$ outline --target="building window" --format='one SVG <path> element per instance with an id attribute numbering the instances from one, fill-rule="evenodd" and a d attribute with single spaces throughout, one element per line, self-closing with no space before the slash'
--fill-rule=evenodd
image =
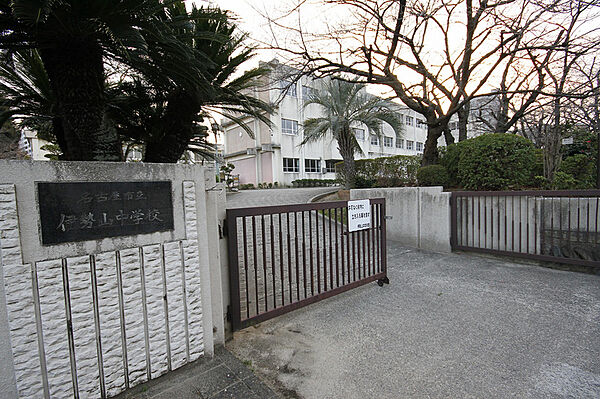
<path id="1" fill-rule="evenodd" d="M 288 95 L 293 97 L 297 97 L 297 91 L 296 82 L 295 82 L 288 80 L 281 80 L 280 83 L 280 90 L 285 91 L 285 95 Z"/>
<path id="2" fill-rule="evenodd" d="M 325 161 L 326 173 L 334 173 L 336 172 L 335 168 L 335 164 L 338 162 L 342 162 L 339 160 L 327 160 Z"/>
<path id="3" fill-rule="evenodd" d="M 450 122 L 449 124 L 449 128 L 450 130 L 454 130 L 458 128 L 458 126 L 457 122 Z"/>
<path id="4" fill-rule="evenodd" d="M 410 116 L 407 115 L 406 118 L 406 125 L 411 126 L 415 125 L 414 124 L 414 118 Z"/>
<path id="5" fill-rule="evenodd" d="M 427 124 L 426 123 L 425 121 L 418 119 L 417 120 L 417 127 L 422 129 L 426 129 Z"/>
<path id="6" fill-rule="evenodd" d="M 406 143 L 406 149 L 409 150 L 413 150 L 414 146 L 414 141 L 407 140 Z"/>
<path id="7" fill-rule="evenodd" d="M 302 88 L 302 95 L 303 99 L 308 99 L 308 98 L 313 91 L 314 90 L 312 87 L 303 85 Z"/>
<path id="8" fill-rule="evenodd" d="M 364 140 L 365 138 L 365 131 L 364 129 L 356 128 L 352 128 L 352 130 L 357 140 Z"/>
<path id="9" fill-rule="evenodd" d="M 291 120 L 282 118 L 281 121 L 281 130 L 283 134 L 293 135 L 297 135 L 298 133 L 298 122 L 294 120 Z"/>
<path id="10" fill-rule="evenodd" d="M 318 159 L 305 159 L 305 172 L 312 173 L 316 173 L 321 172 L 320 167 L 320 160 Z"/>
<path id="11" fill-rule="evenodd" d="M 423 143 L 421 142 L 417 142 L 416 145 L 416 151 L 419 152 L 423 152 Z"/>
<path id="12" fill-rule="evenodd" d="M 299 158 L 283 158 L 283 171 L 286 172 L 290 172 L 297 173 L 300 171 L 299 166 Z"/>
<path id="13" fill-rule="evenodd" d="M 371 135 L 370 137 L 370 141 L 371 145 L 379 145 L 379 137 L 376 135 Z"/>
<path id="14" fill-rule="evenodd" d="M 384 146 L 387 147 L 393 147 L 393 138 L 391 137 L 384 136 Z"/>
<path id="15" fill-rule="evenodd" d="M 402 149 L 403 147 L 404 149 L 404 140 L 402 139 L 397 139 L 396 142 L 396 148 Z"/>

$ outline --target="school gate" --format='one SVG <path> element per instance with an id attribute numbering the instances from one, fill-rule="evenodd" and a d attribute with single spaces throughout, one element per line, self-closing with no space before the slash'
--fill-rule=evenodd
<path id="1" fill-rule="evenodd" d="M 230 306 L 229 313 L 233 330 L 238 330 L 376 280 L 380 286 L 389 282 L 387 276 L 385 199 L 365 200 L 371 209 L 366 221 L 354 231 L 352 224 L 353 213 L 346 201 L 232 209 L 227 209 L 227 225 L 230 283 Z M 365 218 L 365 212 L 356 216 Z"/>

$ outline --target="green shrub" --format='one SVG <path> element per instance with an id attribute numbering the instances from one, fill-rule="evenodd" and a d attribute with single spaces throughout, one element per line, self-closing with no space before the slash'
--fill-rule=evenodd
<path id="1" fill-rule="evenodd" d="M 250 183 L 246 183 L 248 184 L 241 184 L 239 187 L 240 191 L 241 190 L 255 189 L 255 188 L 254 184 Z"/>
<path id="2" fill-rule="evenodd" d="M 542 189 L 550 189 L 552 186 L 550 181 L 546 177 L 539 175 L 533 177 L 532 182 L 532 187 Z"/>
<path id="3" fill-rule="evenodd" d="M 355 187 L 358 188 L 370 188 L 375 187 L 376 183 L 376 179 L 368 178 L 361 175 L 360 175 L 356 177 L 355 182 Z"/>
<path id="4" fill-rule="evenodd" d="M 535 149 L 535 157 L 534 176 L 544 176 L 544 154 L 542 149 Z"/>
<path id="5" fill-rule="evenodd" d="M 576 189 L 577 185 L 577 180 L 571 175 L 561 171 L 555 173 L 553 182 L 552 183 L 552 188 L 556 190 L 571 190 Z"/>
<path id="6" fill-rule="evenodd" d="M 356 177 L 355 186 L 358 188 L 383 187 L 414 186 L 417 182 L 416 173 L 420 166 L 421 160 L 421 156 L 414 156 L 398 155 L 390 157 L 382 157 L 371 159 L 363 159 L 355 161 L 356 169 Z M 343 162 L 336 163 L 336 170 L 339 181 L 344 181 L 343 170 Z"/>
<path id="7" fill-rule="evenodd" d="M 440 164 L 445 168 L 448 175 L 448 187 L 460 187 L 460 181 L 458 176 L 460 155 L 467 141 L 462 141 L 464 142 L 459 142 L 446 147 L 439 148 L 440 158 Z"/>
<path id="8" fill-rule="evenodd" d="M 417 178 L 419 186 L 441 186 L 446 187 L 449 183 L 449 176 L 447 171 L 445 167 L 441 165 L 428 165 L 420 168 L 417 172 Z"/>
<path id="9" fill-rule="evenodd" d="M 338 183 L 336 179 L 298 179 L 291 182 L 294 187 L 319 187 L 332 186 Z"/>
<path id="10" fill-rule="evenodd" d="M 596 170 L 593 159 L 584 154 L 577 154 L 568 157 L 562 161 L 558 171 L 566 174 L 572 177 L 575 183 L 572 185 L 571 189 L 589 189 L 594 188 Z M 564 184 L 564 177 L 561 178 L 560 184 Z"/>
<path id="11" fill-rule="evenodd" d="M 531 182 L 534 176 L 536 156 L 535 149 L 532 142 L 522 137 L 512 134 L 486 134 L 459 143 L 460 150 L 458 166 L 458 178 L 461 186 L 466 189 L 479 190 L 499 190 L 516 189 L 528 186 Z"/>

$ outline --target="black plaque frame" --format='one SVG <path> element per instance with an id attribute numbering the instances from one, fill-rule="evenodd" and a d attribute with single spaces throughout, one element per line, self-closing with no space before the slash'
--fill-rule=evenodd
<path id="1" fill-rule="evenodd" d="M 126 236 L 173 230 L 174 225 L 171 181 L 146 181 L 136 182 L 36 182 L 37 194 L 39 207 L 41 239 L 42 245 L 53 245 L 62 243 L 95 240 L 112 237 Z"/>

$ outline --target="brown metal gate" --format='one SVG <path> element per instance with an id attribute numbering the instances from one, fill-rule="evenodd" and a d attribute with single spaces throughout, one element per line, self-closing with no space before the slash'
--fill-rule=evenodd
<path id="1" fill-rule="evenodd" d="M 227 210 L 230 288 L 230 314 L 233 330 L 235 331 L 329 297 L 358 286 L 377 280 L 380 286 L 387 282 L 385 199 L 371 199 L 371 228 L 349 233 L 346 225 L 347 215 L 347 201 L 232 209 Z"/>

